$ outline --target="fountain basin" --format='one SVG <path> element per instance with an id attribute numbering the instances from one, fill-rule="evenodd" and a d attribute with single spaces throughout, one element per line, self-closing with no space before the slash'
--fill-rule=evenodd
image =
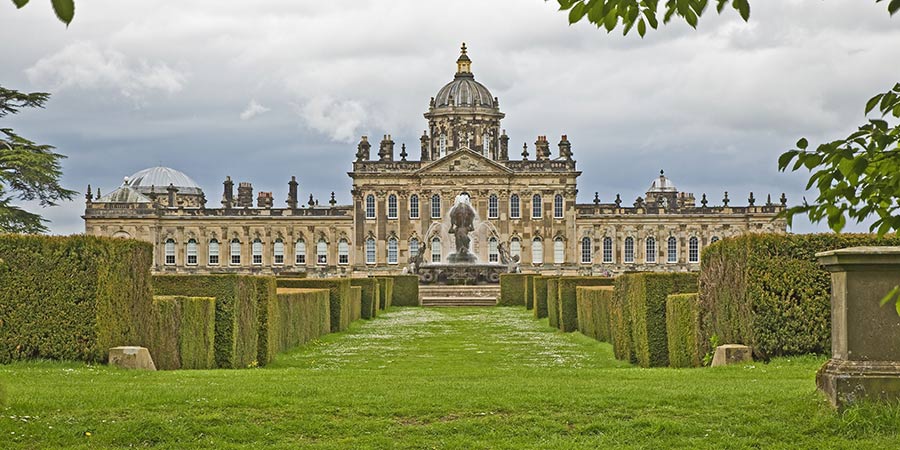
<path id="1" fill-rule="evenodd" d="M 421 284 L 466 284 L 470 285 L 475 284 L 499 284 L 500 274 L 507 272 L 507 267 L 503 265 L 494 263 L 466 263 L 462 264 L 442 263 L 430 263 L 419 266 L 417 273 Z"/>

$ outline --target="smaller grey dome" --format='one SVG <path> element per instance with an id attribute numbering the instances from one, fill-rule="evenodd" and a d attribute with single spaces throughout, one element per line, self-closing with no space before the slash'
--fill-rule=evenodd
<path id="1" fill-rule="evenodd" d="M 127 185 L 123 185 L 110 193 L 96 200 L 95 203 L 151 203 L 149 198 Z"/>
<path id="2" fill-rule="evenodd" d="M 494 98 L 488 89 L 482 84 L 474 80 L 474 76 L 470 73 L 458 73 L 451 82 L 442 87 L 435 97 L 435 107 L 449 107 L 451 95 L 453 100 L 453 106 L 476 106 L 476 104 L 487 108 L 495 108 Z"/>
<path id="3" fill-rule="evenodd" d="M 677 192 L 677 188 L 671 180 L 664 175 L 664 171 L 661 169 L 659 177 L 653 180 L 649 189 L 648 192 L 652 193 L 671 192 Z"/>
<path id="4" fill-rule="evenodd" d="M 172 185 L 177 188 L 179 195 L 198 195 L 202 193 L 202 190 L 198 184 L 188 176 L 182 172 L 171 168 L 158 166 L 139 171 L 128 177 L 126 184 L 140 193 L 147 195 L 152 189 L 158 194 L 165 194 L 167 186 Z"/>

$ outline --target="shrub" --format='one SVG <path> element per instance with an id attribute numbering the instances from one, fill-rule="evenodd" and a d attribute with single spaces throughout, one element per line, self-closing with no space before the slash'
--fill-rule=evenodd
<path id="1" fill-rule="evenodd" d="M 541 276 L 535 276 L 533 280 L 533 301 L 534 305 L 533 310 L 535 319 L 540 319 L 548 316 L 547 305 L 547 277 Z"/>
<path id="2" fill-rule="evenodd" d="M 316 288 L 329 290 L 330 306 L 329 304 L 331 318 L 330 325 L 330 332 L 336 332 L 345 330 L 349 327 L 351 312 L 351 281 L 347 278 L 317 279 L 282 278 L 280 277 L 276 279 L 278 288 Z"/>
<path id="3" fill-rule="evenodd" d="M 258 277 L 230 274 L 218 274 L 216 275 L 153 275 L 153 290 L 155 295 L 169 296 L 212 297 L 216 299 L 215 330 L 215 360 L 218 368 L 244 368 L 259 360 L 259 296 Z"/>
<path id="4" fill-rule="evenodd" d="M 643 367 L 661 367 L 668 366 L 668 345 L 666 331 L 666 299 L 669 294 L 692 293 L 697 292 L 697 273 L 638 273 L 619 276 L 632 281 L 623 289 L 631 331 L 631 349 L 636 362 Z"/>
<path id="5" fill-rule="evenodd" d="M 257 331 L 257 356 L 256 360 L 259 365 L 265 365 L 273 359 L 278 350 L 275 343 L 270 341 L 270 328 L 279 326 L 277 319 L 277 315 L 273 315 L 273 310 L 276 300 L 277 285 L 274 277 L 266 276 L 256 276 L 251 279 L 255 283 L 256 289 L 258 333 Z"/>
<path id="6" fill-rule="evenodd" d="M 107 360 L 109 348 L 122 345 L 145 345 L 149 338 L 149 318 L 153 310 L 150 286 L 150 269 L 152 265 L 152 245 L 140 241 L 86 236 L 58 237 L 8 234 L 0 236 L 0 346 L 0 363 L 29 358 L 45 358 L 99 362 Z"/>
<path id="7" fill-rule="evenodd" d="M 330 296 L 329 289 L 278 288 L 276 297 L 273 302 L 270 315 L 274 320 L 269 328 L 269 340 L 272 344 L 273 354 L 292 348 L 317 338 L 329 332 L 331 320 L 330 313 Z"/>
<path id="8" fill-rule="evenodd" d="M 585 335 L 591 337 L 600 341 L 611 342 L 610 331 L 610 322 L 609 311 L 613 298 L 613 286 L 578 286 L 576 291 L 578 322 L 578 330 Z"/>
<path id="9" fill-rule="evenodd" d="M 393 305 L 393 279 L 389 277 L 375 277 L 379 283 L 379 292 L 381 304 L 380 307 L 383 311 L 389 308 Z"/>
<path id="10" fill-rule="evenodd" d="M 534 280 L 536 276 L 535 274 L 526 274 L 526 279 L 524 299 L 525 302 L 526 310 L 532 310 L 534 305 L 533 306 L 534 286 Z"/>
<path id="11" fill-rule="evenodd" d="M 666 325 L 669 361 L 669 365 L 676 368 L 685 367 L 700 367 L 699 340 L 699 294 L 674 294 L 668 296 L 666 302 Z"/>
<path id="12" fill-rule="evenodd" d="M 558 291 L 558 281 L 559 277 L 548 277 L 546 281 L 547 287 L 546 291 L 547 315 L 550 327 L 559 328 L 559 314 Z"/>
<path id="13" fill-rule="evenodd" d="M 614 349 L 614 354 L 617 359 L 634 362 L 631 339 L 631 324 L 628 312 L 628 300 L 626 296 L 626 292 L 630 291 L 637 280 L 634 276 L 620 275 L 615 279 L 613 298 L 609 310 L 610 339 Z"/>
<path id="14" fill-rule="evenodd" d="M 700 277 L 701 351 L 705 352 L 708 338 L 716 334 L 723 343 L 739 343 L 751 346 L 758 358 L 809 353 L 825 353 L 830 351 L 830 278 L 828 273 L 820 267 L 814 255 L 818 252 L 856 246 L 900 245 L 900 237 L 878 237 L 864 234 L 818 234 L 796 235 L 752 234 L 739 237 L 725 239 L 703 250 Z"/>
<path id="15" fill-rule="evenodd" d="M 361 317 L 364 319 L 370 319 L 376 316 L 380 300 L 378 281 L 373 278 L 355 278 L 351 280 L 351 286 L 358 286 L 362 289 L 361 294 Z"/>
<path id="16" fill-rule="evenodd" d="M 524 305 L 527 289 L 527 275 L 519 273 L 505 273 L 500 275 L 500 287 L 501 291 L 498 306 L 520 306 Z"/>
<path id="17" fill-rule="evenodd" d="M 388 277 L 392 280 L 390 306 L 419 306 L 419 279 L 417 275 L 395 275 Z"/>
<path id="18" fill-rule="evenodd" d="M 612 286 L 615 278 L 607 277 L 565 276 L 558 279 L 557 307 L 559 315 L 558 322 L 560 329 L 565 332 L 572 332 L 578 330 L 578 325 L 576 289 L 579 286 Z"/>
<path id="19" fill-rule="evenodd" d="M 211 297 L 157 296 L 153 299 L 152 331 L 150 341 L 147 346 L 157 368 L 165 370 L 184 369 L 208 369 L 215 368 L 215 324 L 216 300 Z"/>
<path id="20" fill-rule="evenodd" d="M 351 323 L 357 320 L 361 319 L 362 307 L 361 301 L 362 295 L 362 288 L 359 286 L 351 286 L 351 304 L 350 321 Z"/>

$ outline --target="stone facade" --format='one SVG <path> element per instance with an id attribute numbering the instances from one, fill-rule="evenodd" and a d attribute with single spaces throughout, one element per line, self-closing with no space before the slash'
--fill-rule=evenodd
<path id="1" fill-rule="evenodd" d="M 230 177 L 223 182 L 222 208 L 207 208 L 204 192 L 188 176 L 169 168 L 150 168 L 126 179 L 122 186 L 106 196 L 94 196 L 88 188 L 85 222 L 87 234 L 137 238 L 156 244 L 156 270 L 163 272 L 260 272 L 303 271 L 321 275 L 401 273 L 414 252 L 424 251 L 425 262 L 444 262 L 454 247 L 447 215 L 457 196 L 466 193 L 478 215 L 470 249 L 483 262 L 499 262 L 500 246 L 519 256 L 523 272 L 615 274 L 635 270 L 670 271 L 698 270 L 701 249 L 721 238 L 752 232 L 785 232 L 786 223 L 774 217 L 787 206 L 783 195 L 778 204 L 769 199 L 759 207 L 751 193 L 747 206 L 732 207 L 726 193 L 721 206 L 709 206 L 705 193 L 698 207 L 693 194 L 680 192 L 661 171 L 646 193 L 627 206 L 617 194 L 614 202 L 576 203 L 578 170 L 567 135 L 560 138 L 554 158 L 548 137 L 538 135 L 531 154 L 526 143 L 516 159 L 509 159 L 509 138 L 499 124 L 504 117 L 498 102 L 483 85 L 475 81 L 464 45 L 453 80 L 438 91 L 425 114 L 429 126 L 420 139 L 420 160 L 409 160 L 405 144 L 395 158 L 395 144 L 390 135 L 383 135 L 374 158 L 368 137 L 361 137 L 351 171 L 353 205 L 336 205 L 333 194 L 327 207 L 311 198 L 307 205 L 300 205 L 296 178 L 288 182 L 287 208 L 276 208 L 272 193 L 260 192 L 254 208 L 252 185 L 239 182 L 237 197 Z"/>

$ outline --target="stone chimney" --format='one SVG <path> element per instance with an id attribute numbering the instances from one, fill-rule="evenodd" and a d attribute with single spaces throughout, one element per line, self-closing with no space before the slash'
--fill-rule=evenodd
<path id="1" fill-rule="evenodd" d="M 421 149 L 421 156 L 419 160 L 424 161 L 430 160 L 429 143 L 429 138 L 427 134 L 427 131 L 423 131 L 423 134 L 420 139 Z"/>
<path id="2" fill-rule="evenodd" d="M 225 209 L 231 209 L 234 205 L 234 199 L 233 188 L 234 184 L 229 176 L 227 176 L 225 181 L 223 182 L 224 188 L 222 204 Z"/>
<path id="3" fill-rule="evenodd" d="M 292 176 L 289 185 L 289 189 L 288 198 L 286 202 L 291 209 L 296 209 L 298 206 L 298 183 L 295 176 Z"/>
<path id="4" fill-rule="evenodd" d="M 168 199 L 167 197 L 169 207 L 177 207 L 177 198 L 176 200 L 178 189 L 174 185 L 170 183 L 171 184 L 167 187 Z"/>
<path id="5" fill-rule="evenodd" d="M 370 159 L 370 150 L 371 146 L 368 140 L 367 136 L 363 135 L 358 145 L 358 150 L 356 155 L 357 161 L 366 161 Z"/>
<path id="6" fill-rule="evenodd" d="M 572 161 L 572 156 L 571 145 L 567 138 L 567 135 L 562 135 L 561 139 L 558 145 L 559 151 L 559 156 L 564 159 L 568 161 Z"/>
<path id="7" fill-rule="evenodd" d="M 549 159 L 550 153 L 549 146 L 549 142 L 547 139 L 547 137 L 542 135 L 543 136 L 538 136 L 537 140 L 535 143 L 535 152 L 536 160 L 545 160 Z"/>
<path id="8" fill-rule="evenodd" d="M 504 129 L 499 139 L 500 141 L 500 152 L 499 159 L 503 161 L 508 161 L 509 157 L 508 148 L 509 138 L 506 133 L 505 129 Z"/>
<path id="9" fill-rule="evenodd" d="M 391 135 L 387 134 L 389 135 L 384 135 L 384 137 L 380 144 L 379 153 L 379 161 L 393 161 L 394 142 L 391 138 Z"/>
<path id="10" fill-rule="evenodd" d="M 273 196 L 272 192 L 268 192 L 260 191 L 257 198 L 257 206 L 260 208 L 272 208 L 273 204 Z"/>
<path id="11" fill-rule="evenodd" d="M 249 208 L 253 206 L 253 190 L 251 182 L 240 182 L 238 188 L 238 195 L 237 206 L 240 208 Z"/>

